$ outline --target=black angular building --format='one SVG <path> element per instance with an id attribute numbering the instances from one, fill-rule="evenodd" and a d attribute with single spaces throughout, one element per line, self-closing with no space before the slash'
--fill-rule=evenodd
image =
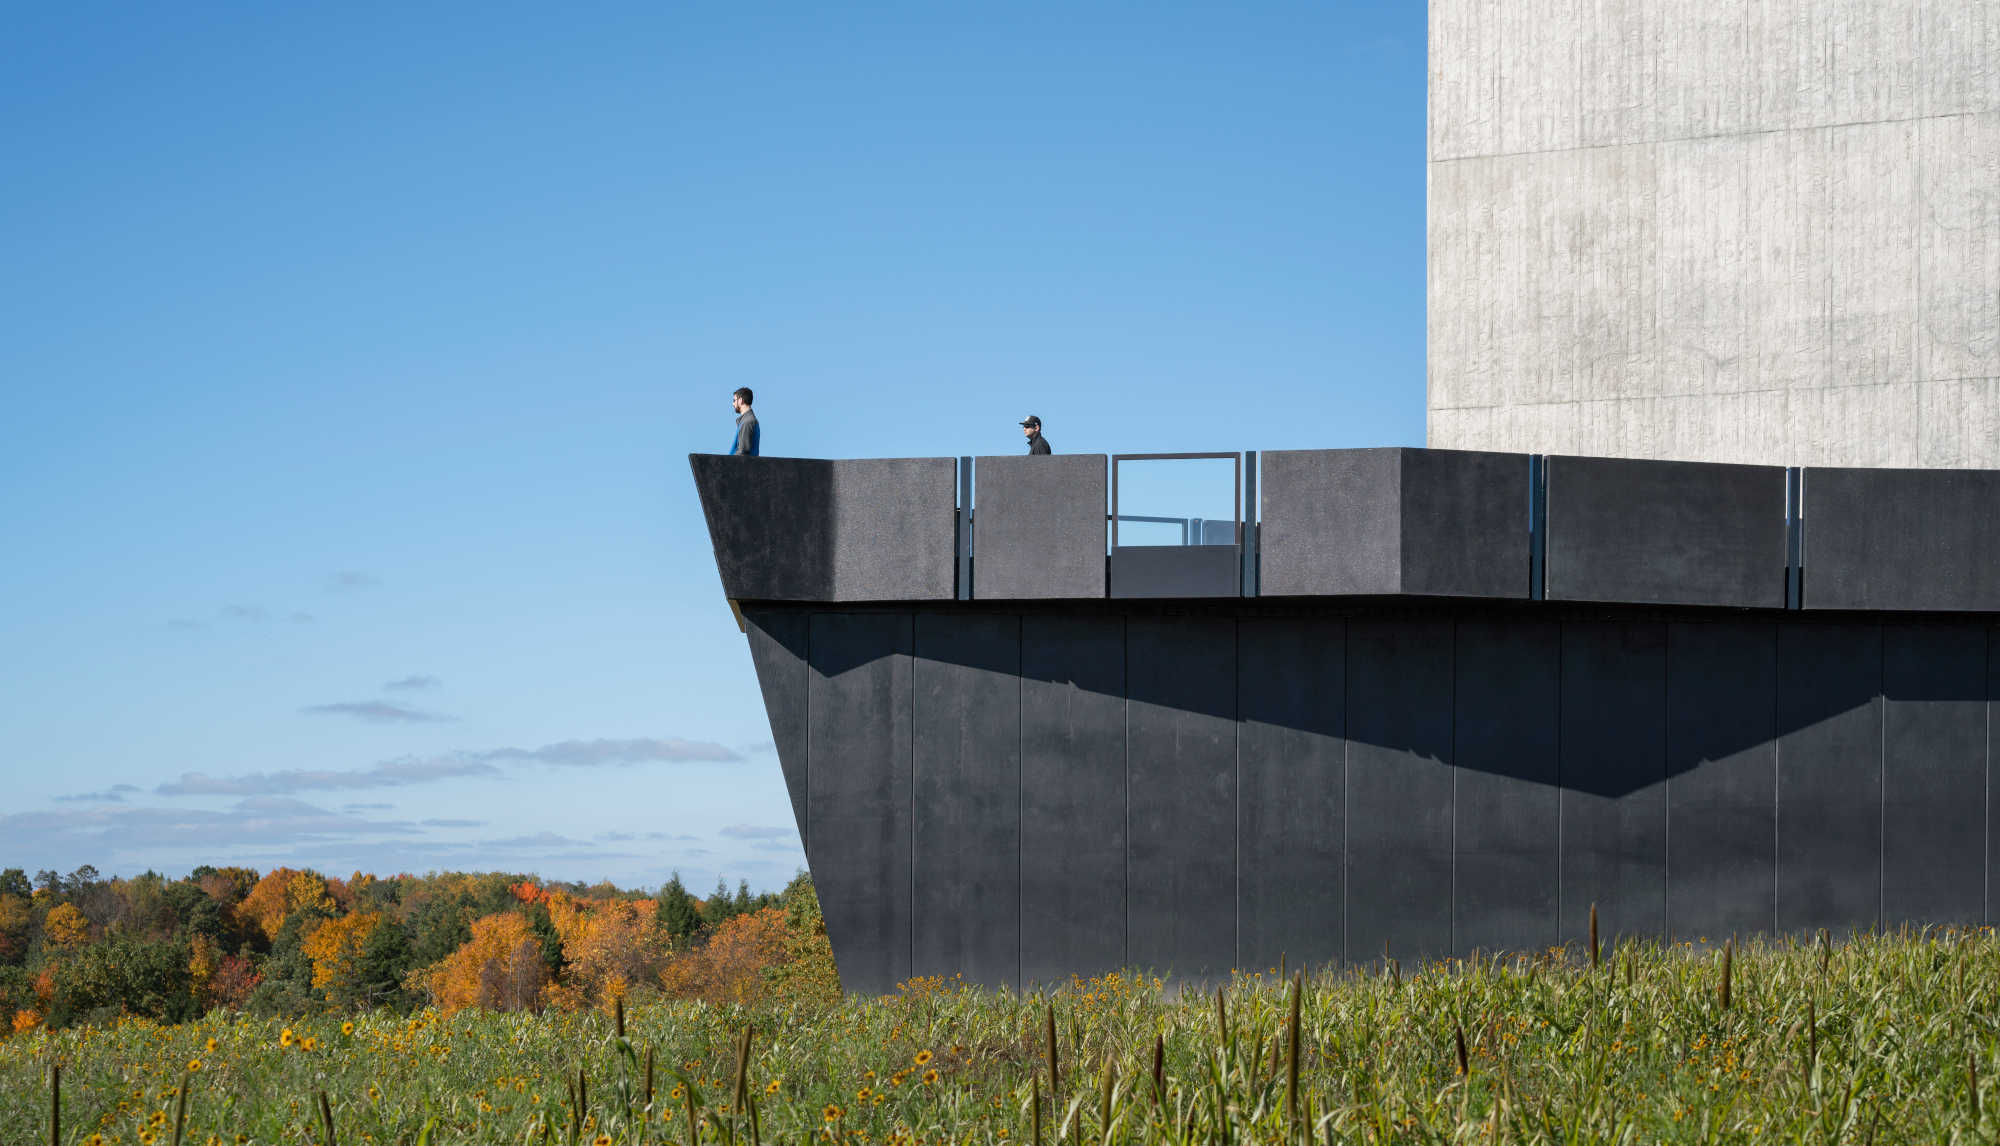
<path id="1" fill-rule="evenodd" d="M 1195 980 L 1274 964 L 1538 949 L 1580 937 L 1593 904 L 1606 937 L 1704 938 L 1993 919 L 1995 700 L 2000 694 L 2000 472 L 1776 467 L 1410 449 L 1240 454 L 829 460 L 692 456 L 725 595 L 741 617 L 845 987 L 875 993 L 917 974 L 1026 985 L 1130 966 Z M 1234 520 L 1122 512 L 1119 475 L 1137 465 L 1197 460 L 1234 469 Z"/>

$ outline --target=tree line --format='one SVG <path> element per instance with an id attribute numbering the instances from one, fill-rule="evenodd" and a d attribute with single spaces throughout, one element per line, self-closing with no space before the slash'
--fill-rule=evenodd
<path id="1" fill-rule="evenodd" d="M 71 872 L 0 870 L 0 1037 L 39 1027 L 102 1023 L 130 1014 L 173 1024 L 219 1009 L 278 1016 L 388 1008 L 580 1009 L 662 995 L 749 1002 L 775 994 L 804 1001 L 836 998 L 838 987 L 811 878 L 802 872 L 780 893 L 752 893 L 746 881 L 698 899 L 675 876 L 656 893 L 498 873 L 330 877 L 310 869 L 201 866 L 180 880 L 154 873 L 107 880 L 88 864 Z"/>

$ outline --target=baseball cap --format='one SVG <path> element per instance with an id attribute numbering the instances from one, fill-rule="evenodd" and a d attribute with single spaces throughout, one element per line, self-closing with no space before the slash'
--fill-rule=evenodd
<path id="1" fill-rule="evenodd" d="M 1040 427 L 1041 421 L 1038 416 L 1031 414 L 1023 419 L 1019 424 L 1024 427 L 1029 426 Z"/>

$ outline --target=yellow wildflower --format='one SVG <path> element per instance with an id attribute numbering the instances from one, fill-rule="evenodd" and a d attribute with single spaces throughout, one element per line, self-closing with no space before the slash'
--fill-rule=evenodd
<path id="1" fill-rule="evenodd" d="M 931 1061 L 933 1056 L 930 1050 L 926 1049 L 918 1052 L 914 1057 L 913 1062 L 918 1066 L 925 1066 Z"/>
<path id="2" fill-rule="evenodd" d="M 295 1033 L 291 1028 L 287 1027 L 281 1031 L 279 1042 L 282 1047 L 288 1048 L 292 1046 L 296 1039 Z"/>

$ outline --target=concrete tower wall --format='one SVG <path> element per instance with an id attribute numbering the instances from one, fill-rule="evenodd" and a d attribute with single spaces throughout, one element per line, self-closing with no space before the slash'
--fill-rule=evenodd
<path id="1" fill-rule="evenodd" d="M 1433 447 L 1802 465 L 2000 468 L 2000 5 L 1990 0 L 1729 0 L 1719 3 L 1618 0 L 1430 0 L 1428 443 Z"/>

